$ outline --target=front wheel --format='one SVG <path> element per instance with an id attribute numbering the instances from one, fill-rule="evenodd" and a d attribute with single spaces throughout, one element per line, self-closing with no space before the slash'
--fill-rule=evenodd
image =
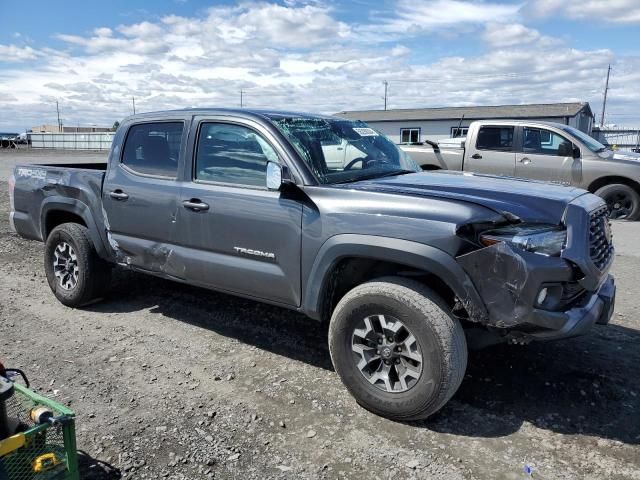
<path id="1" fill-rule="evenodd" d="M 65 223 L 54 228 L 47 239 L 45 247 L 45 271 L 49 286 L 56 297 L 61 303 L 71 307 L 79 307 L 94 301 L 104 295 L 110 281 L 111 269 L 107 263 L 99 257 L 91 240 L 87 228 L 75 223 Z"/>
<path id="2" fill-rule="evenodd" d="M 611 219 L 619 219 L 636 220 L 640 218 L 640 195 L 631 187 L 625 184 L 609 184 L 599 189 L 594 193 L 603 198 L 609 209 Z"/>
<path id="3" fill-rule="evenodd" d="M 344 384 L 360 405 L 379 415 L 401 421 L 411 421 L 425 418 L 437 412 L 455 393 L 463 379 L 467 361 L 467 351 L 464 333 L 460 323 L 445 312 L 446 306 L 438 295 L 418 282 L 398 277 L 386 277 L 357 286 L 342 298 L 333 312 L 329 330 L 329 346 L 334 367 Z"/>

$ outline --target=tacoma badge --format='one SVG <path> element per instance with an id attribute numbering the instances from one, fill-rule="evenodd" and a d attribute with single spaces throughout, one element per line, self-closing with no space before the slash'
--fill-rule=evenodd
<path id="1" fill-rule="evenodd" d="M 249 249 L 241 247 L 233 247 L 236 252 L 242 254 L 255 256 L 267 258 L 271 259 L 275 259 L 275 254 L 273 253 L 260 251 L 260 250 Z"/>

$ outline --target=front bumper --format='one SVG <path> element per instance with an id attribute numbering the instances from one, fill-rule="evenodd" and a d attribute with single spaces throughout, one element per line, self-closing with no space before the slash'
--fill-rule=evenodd
<path id="1" fill-rule="evenodd" d="M 552 285 L 579 285 L 580 272 L 568 261 L 559 257 L 549 257 L 514 249 L 504 242 L 460 256 L 457 260 L 467 273 L 485 303 L 489 316 L 487 326 L 494 327 L 508 340 L 519 341 L 560 339 L 585 334 L 595 323 L 606 324 L 611 317 L 615 302 L 615 283 L 613 277 L 606 270 L 600 273 L 596 279 L 590 278 L 596 288 L 588 289 L 581 287 L 577 295 L 551 306 L 538 305 L 538 296 L 542 288 Z"/>
<path id="2" fill-rule="evenodd" d="M 527 333 L 525 336 L 538 340 L 552 340 L 577 336 L 585 334 L 596 324 L 605 325 L 609 323 L 615 307 L 616 289 L 614 278 L 609 274 L 605 281 L 596 292 L 587 297 L 583 305 L 575 307 L 563 312 L 550 312 L 534 308 L 532 324 L 545 328 L 543 331 Z"/>

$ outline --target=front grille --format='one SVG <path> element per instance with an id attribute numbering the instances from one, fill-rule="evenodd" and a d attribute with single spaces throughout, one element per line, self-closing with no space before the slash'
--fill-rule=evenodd
<path id="1" fill-rule="evenodd" d="M 600 270 L 605 269 L 609 264 L 612 258 L 614 250 L 612 245 L 611 238 L 609 218 L 609 214 L 607 206 L 605 205 L 592 212 L 590 216 L 589 241 L 590 257 L 596 267 Z"/>

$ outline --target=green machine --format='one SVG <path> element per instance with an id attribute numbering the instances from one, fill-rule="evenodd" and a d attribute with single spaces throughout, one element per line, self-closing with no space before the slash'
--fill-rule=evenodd
<path id="1" fill-rule="evenodd" d="M 21 371 L 4 369 L 0 363 L 0 480 L 79 480 L 78 461 L 75 434 L 75 414 L 69 409 L 29 390 L 29 382 Z M 26 386 L 11 380 L 17 374 L 22 375 Z"/>

